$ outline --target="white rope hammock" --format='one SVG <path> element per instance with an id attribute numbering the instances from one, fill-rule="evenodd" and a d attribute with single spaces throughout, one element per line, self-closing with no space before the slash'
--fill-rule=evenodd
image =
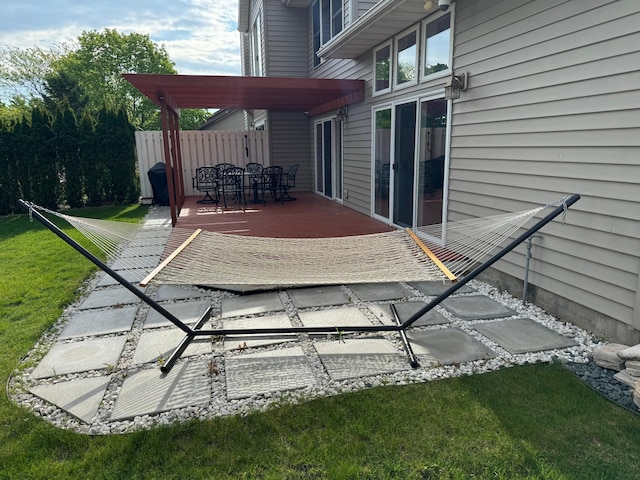
<path id="1" fill-rule="evenodd" d="M 140 283 L 201 285 L 240 290 L 297 286 L 403 281 L 453 280 L 467 273 L 484 260 L 529 220 L 545 208 L 563 204 L 563 200 L 554 204 L 519 212 L 420 227 L 413 232 L 408 230 L 356 236 L 324 238 L 273 238 L 233 235 L 197 230 Z M 65 219 L 105 252 L 110 259 L 117 258 L 123 269 L 140 269 L 143 252 L 138 256 L 130 253 L 122 257 L 126 247 L 139 231 L 139 225 L 128 223 L 74 217 L 33 206 Z M 174 232 L 186 237 L 188 233 L 175 228 Z"/>

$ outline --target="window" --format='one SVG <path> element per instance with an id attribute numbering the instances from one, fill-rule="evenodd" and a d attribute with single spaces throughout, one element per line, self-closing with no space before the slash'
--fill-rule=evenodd
<path id="1" fill-rule="evenodd" d="M 375 50 L 374 51 L 375 79 L 373 94 L 376 95 L 386 93 L 391 90 L 391 42 L 387 42 L 387 44 Z"/>
<path id="2" fill-rule="evenodd" d="M 342 31 L 343 25 L 343 21 L 342 0 L 331 0 L 331 12 L 332 20 L 331 25 L 332 37 L 336 35 Z"/>
<path id="3" fill-rule="evenodd" d="M 262 36 L 261 15 L 259 14 L 256 18 L 251 33 L 251 40 L 250 44 L 251 52 L 251 72 L 253 76 L 263 76 L 262 61 Z"/>
<path id="4" fill-rule="evenodd" d="M 441 71 L 448 71 L 450 68 L 450 31 L 451 13 L 448 13 L 430 22 L 425 21 L 423 29 L 424 33 L 424 48 L 423 69 L 422 74 L 424 78 Z"/>
<path id="5" fill-rule="evenodd" d="M 413 27 L 415 28 L 403 35 L 396 38 L 395 47 L 395 54 L 396 64 L 394 81 L 397 87 L 402 87 L 412 85 L 417 82 L 417 71 L 418 59 L 417 40 L 418 34 L 417 27 Z"/>
<path id="6" fill-rule="evenodd" d="M 321 62 L 320 58 L 316 55 L 321 46 L 321 40 L 320 27 L 321 23 L 320 16 L 320 0 L 316 0 L 312 6 L 312 25 L 313 47 L 314 63 L 314 67 L 318 66 Z"/>
<path id="7" fill-rule="evenodd" d="M 312 5 L 312 31 L 313 43 L 314 67 L 320 64 L 321 60 L 317 55 L 317 50 L 343 30 L 343 0 L 315 0 Z"/>

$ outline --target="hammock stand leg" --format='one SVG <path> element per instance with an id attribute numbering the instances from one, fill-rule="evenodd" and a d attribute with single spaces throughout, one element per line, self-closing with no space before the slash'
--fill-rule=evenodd
<path id="1" fill-rule="evenodd" d="M 173 367 L 175 363 L 181 356 L 185 350 L 200 332 L 197 331 L 201 329 L 203 324 L 211 318 L 212 307 L 208 307 L 196 323 L 191 332 L 187 332 L 183 339 L 174 350 L 170 356 L 160 369 L 164 373 L 168 373 Z"/>
<path id="2" fill-rule="evenodd" d="M 580 199 L 580 195 L 574 194 L 565 200 L 563 204 L 557 207 L 492 257 L 474 270 L 470 274 L 459 280 L 453 285 L 438 296 L 400 325 L 400 329 L 404 330 L 410 326 L 421 317 L 480 274 L 494 264 L 517 246 L 525 241 L 531 236 L 559 215 L 565 212 L 568 207 L 574 204 Z"/>
<path id="3" fill-rule="evenodd" d="M 401 328 L 399 331 L 400 337 L 404 347 L 408 355 L 410 364 L 412 368 L 416 369 L 419 365 L 417 358 L 407 338 L 405 329 Z M 396 323 L 400 328 L 402 324 L 399 318 L 395 304 L 391 304 L 390 307 Z"/>
<path id="4" fill-rule="evenodd" d="M 109 275 L 160 314 L 186 333 L 192 333 L 192 329 L 187 325 L 144 293 L 130 283 L 123 277 L 70 237 L 29 204 L 23 200 L 19 200 L 19 204 L 24 210 L 28 212 L 41 223 L 60 238 Z"/>

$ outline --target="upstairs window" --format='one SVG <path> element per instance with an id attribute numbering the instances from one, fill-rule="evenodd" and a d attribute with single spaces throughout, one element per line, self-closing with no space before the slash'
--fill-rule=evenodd
<path id="1" fill-rule="evenodd" d="M 424 36 L 424 45 L 423 72 L 422 70 L 423 79 L 438 72 L 450 70 L 450 46 L 451 38 L 450 31 L 451 13 L 448 13 L 432 21 L 425 21 L 423 26 Z"/>
<path id="2" fill-rule="evenodd" d="M 261 15 L 258 15 L 253 26 L 251 33 L 251 40 L 250 44 L 252 61 L 251 60 L 252 76 L 263 76 L 262 59 L 262 36 Z"/>
<path id="3" fill-rule="evenodd" d="M 391 74 L 392 70 L 391 43 L 390 41 L 384 45 L 374 50 L 375 80 L 374 84 L 373 95 L 377 95 L 389 92 L 391 89 Z"/>
<path id="4" fill-rule="evenodd" d="M 343 0 L 315 0 L 312 5 L 312 34 L 314 63 L 314 67 L 320 64 L 321 60 L 317 55 L 317 50 L 343 30 Z"/>
<path id="5" fill-rule="evenodd" d="M 314 63 L 314 67 L 318 66 L 321 62 L 320 58 L 316 55 L 321 46 L 321 33 L 320 27 L 321 23 L 320 16 L 320 1 L 316 0 L 312 6 L 312 27 L 313 47 Z"/>
<path id="6" fill-rule="evenodd" d="M 416 84 L 418 72 L 417 68 L 418 64 L 418 51 L 417 47 L 418 31 L 417 26 L 412 29 L 398 36 L 395 43 L 396 60 L 395 77 L 395 84 L 398 88 Z"/>

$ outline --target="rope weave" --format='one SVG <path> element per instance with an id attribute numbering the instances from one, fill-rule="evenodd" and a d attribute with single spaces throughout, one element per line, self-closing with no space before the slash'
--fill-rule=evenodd
<path id="1" fill-rule="evenodd" d="M 356 236 L 324 238 L 267 238 L 216 233 L 203 231 L 190 242 L 152 278 L 155 283 L 200 285 L 221 287 L 256 286 L 264 288 L 378 282 L 445 281 L 447 276 L 404 229 L 391 232 Z M 415 228 L 415 233 L 444 266 L 457 277 L 464 275 L 489 256 L 507 239 L 548 205 L 525 211 Z M 145 253 L 134 247 L 124 250 L 139 230 L 139 225 L 128 223 L 74 217 L 39 207 L 34 207 L 63 218 L 80 231 L 112 259 L 118 257 L 119 268 L 130 270 L 149 268 L 144 262 Z"/>

